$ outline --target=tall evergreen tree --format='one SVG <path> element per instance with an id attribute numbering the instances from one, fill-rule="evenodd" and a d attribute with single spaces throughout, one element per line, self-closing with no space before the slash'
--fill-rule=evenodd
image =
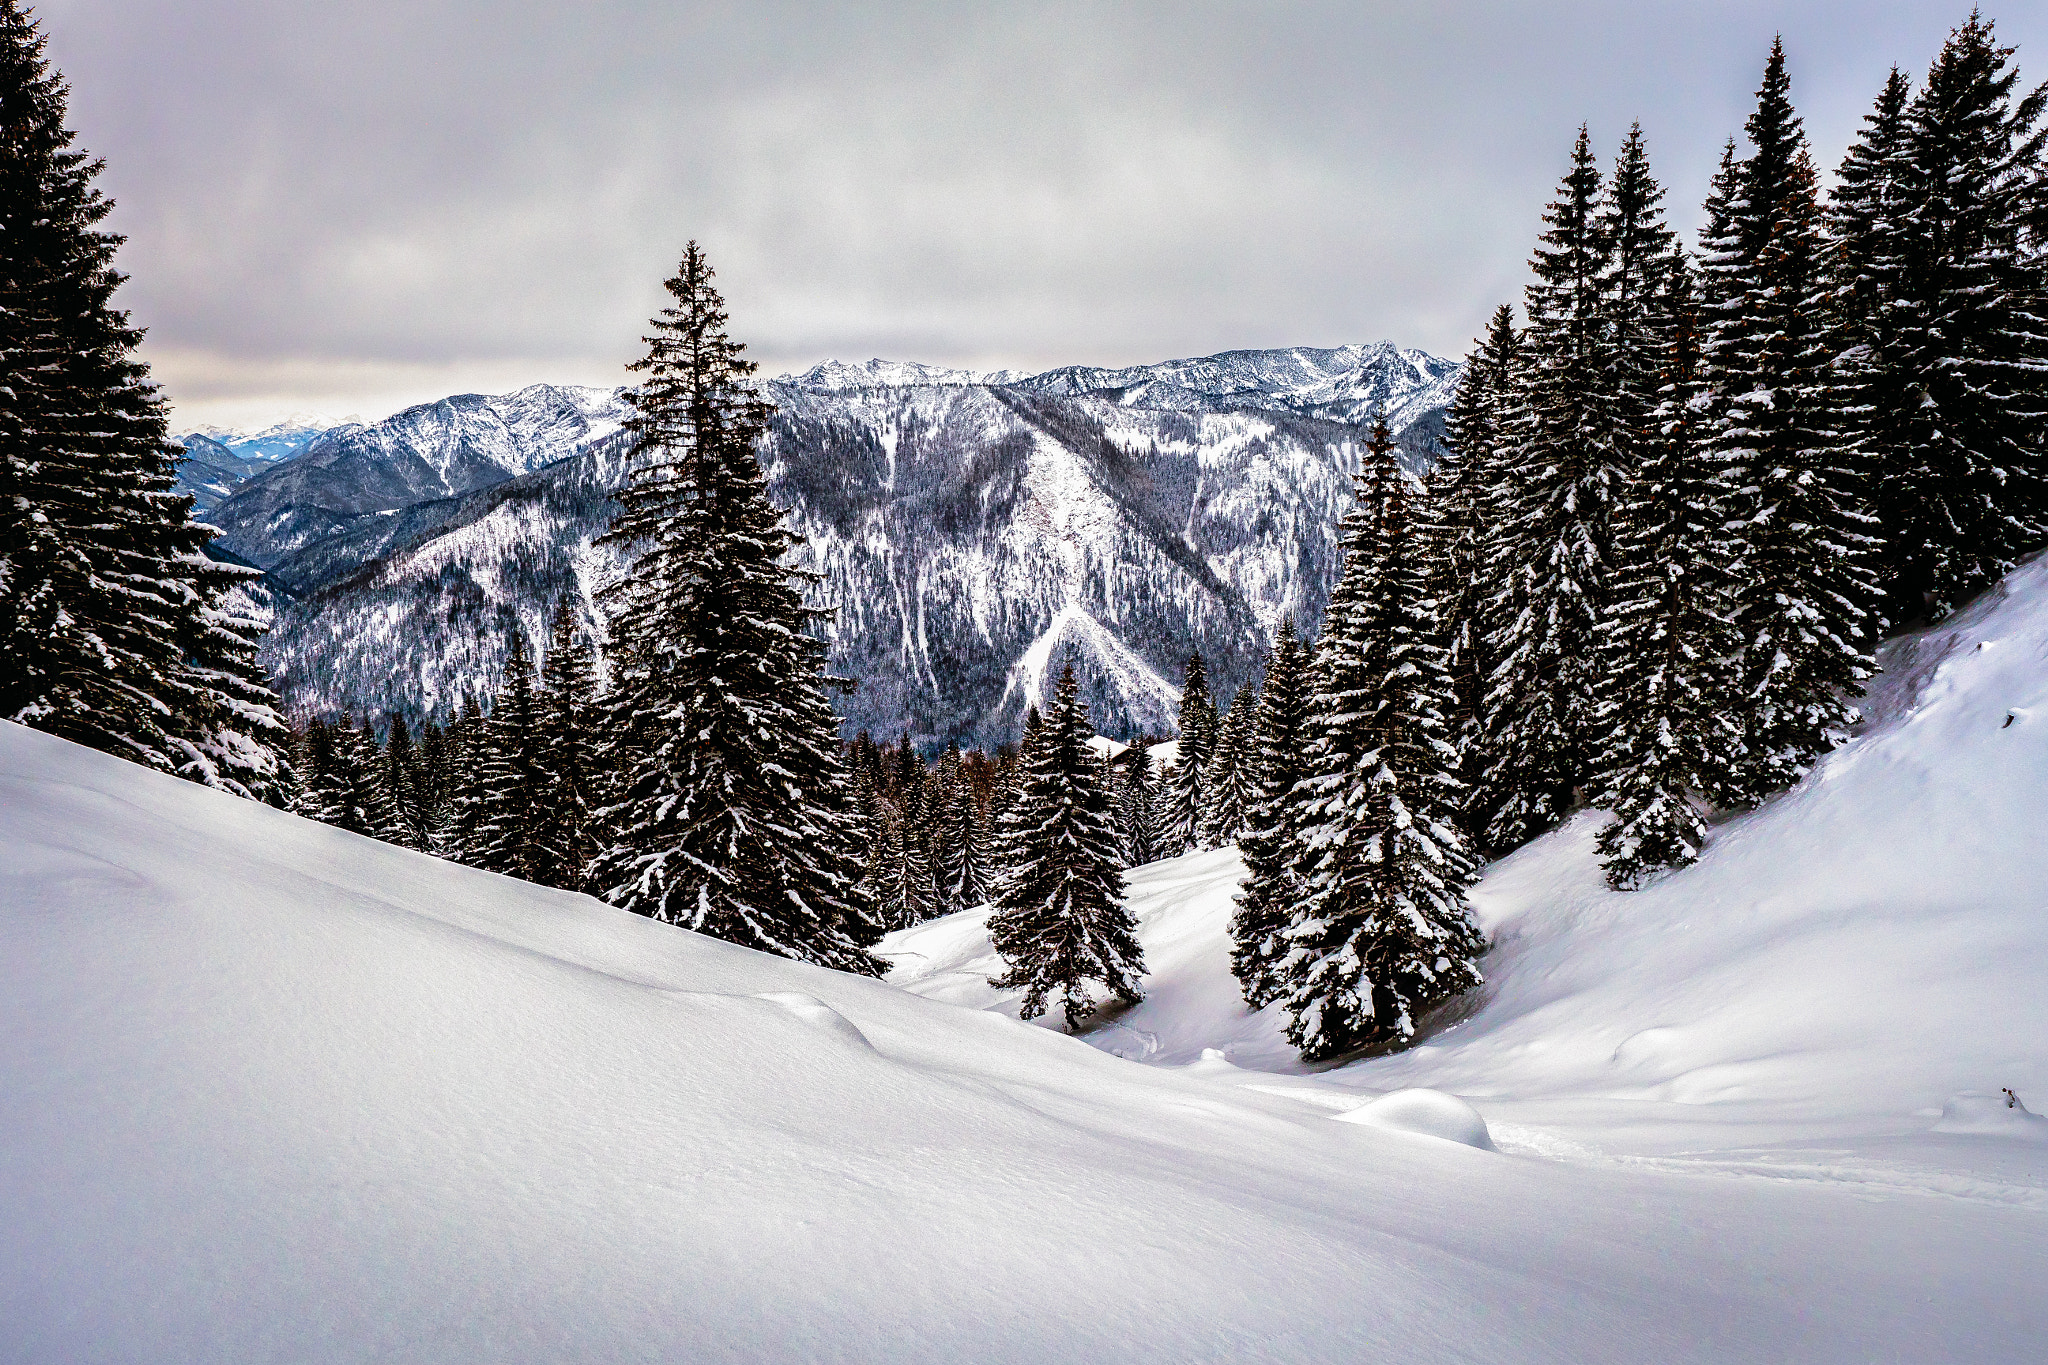
<path id="1" fill-rule="evenodd" d="M 1131 1004 L 1142 998 L 1143 953 L 1135 938 L 1135 922 L 1124 903 L 1116 834 L 1095 758 L 1087 743 L 1092 727 L 1069 661 L 1062 673 L 1053 709 L 1032 752 L 1019 801 L 1008 822 L 1007 841 L 1018 859 L 997 895 L 989 926 L 992 942 L 1009 969 L 991 984 L 1025 992 L 1020 1013 L 1027 1019 L 1044 1012 L 1049 998 L 1061 1004 L 1067 1029 L 1073 1030 L 1094 1006 L 1094 988 Z"/>
<path id="2" fill-rule="evenodd" d="M 506 665 L 486 730 L 483 760 L 484 791 L 487 810 L 476 858 L 478 866 L 530 881 L 548 885 L 544 844 L 549 815 L 544 805 L 546 777 L 543 761 L 543 708 L 522 630 L 516 626 L 509 633 Z"/>
<path id="3" fill-rule="evenodd" d="M 746 945 L 844 970 L 879 975 L 884 965 L 864 948 L 880 931 L 876 918 L 860 901 L 860 822 L 824 689 L 824 645 L 811 632 L 823 616 L 803 603 L 803 587 L 814 577 L 785 563 L 797 540 L 772 502 L 755 452 L 772 409 L 748 381 L 755 367 L 726 333 L 727 316 L 708 264 L 693 241 L 666 287 L 674 301 L 652 323 L 648 354 L 633 367 L 646 378 L 631 394 L 636 460 L 605 543 L 639 553 L 630 573 L 606 591 L 617 648 L 611 725 L 632 734 L 632 767 L 611 817 L 616 841 L 598 860 L 598 881 L 614 904 Z"/>
<path id="4" fill-rule="evenodd" d="M 947 901 L 954 910 L 971 909 L 987 903 L 993 894 L 996 878 L 988 824 L 973 784 L 963 773 L 952 789 L 946 814 L 948 860 L 945 866 Z"/>
<path id="5" fill-rule="evenodd" d="M 1446 716 L 1452 693 L 1424 571 L 1415 554 L 1407 481 L 1393 458 L 1393 442 L 1381 418 L 1370 441 L 1356 510 L 1346 518 L 1344 579 L 1353 580 L 1325 624 L 1318 693 L 1309 706 L 1310 751 L 1297 832 L 1305 881 L 1284 933 L 1285 952 L 1271 970 L 1290 1017 L 1287 1035 L 1307 1059 L 1318 1061 L 1367 1045 L 1407 1043 L 1422 1011 L 1481 982 L 1474 960 L 1485 947 L 1463 901 L 1476 867 L 1457 825 L 1460 798 Z"/>
<path id="6" fill-rule="evenodd" d="M 1511 847 L 1541 832 L 1569 811 L 1592 772 L 1595 744 L 1590 725 L 1598 627 L 1609 607 L 1612 505 L 1629 473 L 1619 400 L 1615 391 L 1616 349 L 1606 288 L 1612 272 L 1604 227 L 1601 177 L 1583 127 L 1532 262 L 1513 448 L 1508 458 L 1519 471 L 1501 509 L 1506 521 L 1486 569 L 1497 590 L 1485 610 L 1501 627 L 1486 647 L 1495 661 L 1486 702 L 1487 791 L 1477 803 L 1494 813 L 1486 841 L 1493 847 Z"/>
<path id="7" fill-rule="evenodd" d="M 1297 788 L 1306 773 L 1308 652 L 1289 619 L 1284 623 L 1266 664 L 1264 685 L 1258 701 L 1252 768 L 1256 782 L 1239 847 L 1246 869 L 1231 925 L 1232 967 L 1249 1005 L 1256 1010 L 1271 1002 L 1279 985 L 1271 970 L 1286 946 L 1281 937 L 1300 894 Z"/>
<path id="8" fill-rule="evenodd" d="M 449 784 L 446 789 L 444 827 L 440 837 L 441 856 L 472 866 L 485 867 L 484 854 L 490 838 L 489 826 L 492 816 L 489 721 L 473 697 L 465 697 L 462 710 L 448 736 Z"/>
<path id="9" fill-rule="evenodd" d="M 431 848 L 428 802 L 421 771 L 421 764 L 404 715 L 394 713 L 388 720 L 388 735 L 383 752 L 383 768 L 385 789 L 395 817 L 396 842 L 415 851 L 427 851 Z"/>
<path id="10" fill-rule="evenodd" d="M 1486 642 L 1504 635 L 1507 623 L 1489 614 L 1488 567 L 1502 562 L 1497 547 L 1519 471 L 1511 464 L 1522 339 L 1511 306 L 1499 307 L 1462 370 L 1446 419 L 1446 445 L 1431 475 L 1429 532 L 1432 597 L 1438 602 L 1446 660 L 1456 693 L 1451 720 L 1469 800 L 1478 801 L 1489 791 L 1482 779 L 1487 767 L 1485 699 L 1493 663 Z M 1467 830 L 1483 831 L 1491 821 L 1491 809 L 1468 808 L 1465 815 Z"/>
<path id="11" fill-rule="evenodd" d="M 1204 844 L 1218 848 L 1235 842 L 1243 831 L 1255 783 L 1252 752 L 1255 741 L 1253 720 L 1257 706 L 1257 693 L 1249 688 L 1238 691 L 1228 711 L 1217 721 L 1215 748 L 1210 760 L 1210 775 L 1206 784 L 1202 834 Z"/>
<path id="12" fill-rule="evenodd" d="M 94 186 L 104 164 L 73 148 L 64 83 L 47 61 L 43 34 L 18 0 L 0 0 L 0 661 L 0 715 L 237 794 L 281 803 L 292 785 L 284 751 L 290 740 L 255 658 L 256 624 L 224 599 L 245 570 L 213 563 L 202 554 L 212 532 L 192 520 L 190 501 L 173 491 L 176 448 L 167 443 L 164 401 L 135 352 L 143 334 L 111 300 L 124 278 L 112 264 L 122 238 L 101 228 L 114 205 Z"/>
<path id="13" fill-rule="evenodd" d="M 1135 744 L 1119 763 L 1114 794 L 1116 814 L 1126 867 L 1139 867 L 1156 860 L 1154 837 L 1157 820 L 1158 781 L 1155 762 L 1142 744 Z"/>
<path id="14" fill-rule="evenodd" d="M 1752 150 L 1709 204 L 1709 235 L 1701 271 L 1701 377 L 1711 396 L 1703 439 L 1733 483 L 1738 560 L 1731 598 L 1732 622 L 1745 650 L 1740 665 L 1744 738 L 1734 786 L 1750 800 L 1792 782 L 1818 754 L 1840 740 L 1857 714 L 1851 700 L 1874 668 L 1870 652 L 1877 627 L 1871 519 L 1859 494 L 1858 452 L 1850 446 L 1829 303 L 1828 248 L 1800 122 L 1792 107 L 1782 44 L 1774 42 L 1755 110 L 1745 126 Z"/>
<path id="15" fill-rule="evenodd" d="M 574 607 L 566 594 L 557 606 L 551 626 L 550 644 L 544 659 L 537 725 L 539 778 L 538 809 L 541 816 L 532 845 L 532 880 L 576 892 L 589 890 L 588 868 L 602 847 L 596 811 L 603 805 L 602 774 L 594 760 L 593 733 L 597 720 L 595 657 L 580 635 Z"/>
<path id="16" fill-rule="evenodd" d="M 1198 653 L 1191 653 L 1186 663 L 1178 716 L 1179 734 L 1177 756 L 1164 777 L 1164 790 L 1158 804 L 1159 824 L 1153 839 L 1158 858 L 1178 857 L 1199 845 L 1207 767 L 1215 739 L 1216 711 L 1207 685 L 1206 666 Z"/>
<path id="17" fill-rule="evenodd" d="M 1598 801 L 1617 817 L 1601 834 L 1599 845 L 1610 883 L 1624 889 L 1638 886 L 1657 870 L 1693 862 L 1705 837 L 1705 804 L 1727 802 L 1734 794 L 1733 765 L 1742 748 L 1742 699 L 1730 676 L 1730 661 L 1740 653 L 1729 616 L 1736 550 L 1729 530 L 1730 492 L 1722 466 L 1698 438 L 1698 357 L 1690 269 L 1675 256 L 1666 279 L 1671 330 L 1664 347 L 1663 381 L 1649 422 L 1642 465 L 1617 509 L 1615 594 L 1602 645 L 1602 679 L 1594 723 L 1606 738 Z"/>
<path id="18" fill-rule="evenodd" d="M 1900 620 L 1945 615 L 2048 541 L 2048 234 L 2048 85 L 2021 93 L 2011 48 L 1998 45 L 1992 22 L 1975 14 L 1949 37 L 1917 95 L 1898 113 L 1904 82 L 1893 77 L 1845 170 L 1835 219 L 1844 236 L 1839 287 L 1868 351 L 1866 449 L 1878 472 L 1877 517 L 1887 536 L 1880 569 L 1892 616 Z"/>

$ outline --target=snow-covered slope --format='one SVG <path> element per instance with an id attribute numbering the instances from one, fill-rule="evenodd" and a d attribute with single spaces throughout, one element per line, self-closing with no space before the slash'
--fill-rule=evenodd
<path id="1" fill-rule="evenodd" d="M 1282 616 L 1314 629 L 1338 569 L 1335 541 L 1362 435 L 1356 425 L 1312 414 L 1330 393 L 1377 394 L 1404 414 L 1411 463 L 1424 457 L 1454 366 L 1383 344 L 1335 351 L 1247 352 L 1144 369 L 1178 397 L 1158 404 L 1107 382 L 1139 373 L 1062 371 L 1025 381 L 904 363 L 832 364 L 767 384 L 780 411 L 764 453 L 775 492 L 806 541 L 805 564 L 823 574 L 816 600 L 834 608 L 832 667 L 861 686 L 843 705 L 849 727 L 931 744 L 1012 740 L 1025 706 L 1045 699 L 1069 648 L 1078 651 L 1085 695 L 1098 726 L 1115 735 L 1170 730 L 1183 659 L 1199 647 L 1223 696 L 1249 679 Z M 280 557 L 250 556 L 303 598 L 280 618 L 267 654 L 295 707 L 447 716 L 463 695 L 491 688 L 514 621 L 540 639 L 558 593 L 586 600 L 620 563 L 589 545 L 612 513 L 603 491 L 623 480 L 622 441 L 600 435 L 573 457 L 464 496 L 395 507 L 307 505 L 268 513 L 259 530 Z M 254 514 L 294 476 L 289 465 L 229 500 L 222 518 Z M 292 465 L 321 459 L 322 444 Z"/>
<path id="2" fill-rule="evenodd" d="M 1227 1063 L 1140 1067 L 1041 1029 L 701 939 L 593 903 L 404 852 L 194 787 L 11 725 L 0 725 L 0 1332 L 10 1361 L 1119 1361 L 1839 1361 L 2027 1358 L 2045 1329 L 2043 1211 L 2016 1200 L 1939 1198 L 1808 1180 L 1703 1179 L 1659 1166 L 1556 1160 L 1418 1134 L 1424 1128 L 1484 1141 L 1455 1100 L 1417 1095 L 1335 1122 L 1328 1088 L 1298 1077 L 1261 1090 Z"/>
<path id="3" fill-rule="evenodd" d="M 1629 895 L 1606 890 L 1595 857 L 1591 814 L 1491 867 L 1472 899 L 1496 946 L 1483 963 L 1489 985 L 1447 1012 L 1421 1047 L 1310 1074 L 1285 1044 L 1278 1009 L 1248 1014 L 1229 975 L 1227 925 L 1242 867 L 1232 849 L 1198 854 L 1136 870 L 1129 881 L 1150 968 L 1145 1002 L 1098 1021 L 1088 1040 L 1108 1052 L 1169 1067 L 1198 1064 L 1256 1087 L 1285 1072 L 1298 1093 L 1341 1107 L 1366 1094 L 1419 1086 L 1453 1092 L 1480 1106 L 1504 1148 L 1570 1162 L 1651 1164 L 1679 1173 L 1840 1185 L 1877 1200 L 1947 1200 L 2026 1214 L 2034 1264 L 2048 1275 L 2048 1117 L 2048 1046 L 2048 558 L 2040 558 L 1943 627 L 1889 646 L 1865 731 L 1790 791 L 1717 829 L 1700 863 Z M 995 962 L 980 915 L 967 912 L 891 936 L 896 981 L 931 998 L 1014 1013 L 1014 998 L 986 984 Z M 1954 1349 L 1937 1357 L 1998 1359 Z"/>

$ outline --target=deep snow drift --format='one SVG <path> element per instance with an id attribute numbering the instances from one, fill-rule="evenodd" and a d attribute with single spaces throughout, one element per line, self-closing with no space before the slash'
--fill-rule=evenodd
<path id="1" fill-rule="evenodd" d="M 1579 827 L 1500 865 L 1479 896 L 1497 949 L 1484 1005 L 1422 1050 L 1310 1075 L 1289 1062 L 1269 1020 L 1243 1015 L 1219 958 L 1235 858 L 1225 851 L 1153 866 L 1133 879 L 1154 972 L 1151 999 L 1079 1041 L 1010 1019 L 975 973 L 972 916 L 929 924 L 894 944 L 915 989 L 998 1009 L 966 1009 L 747 952 L 562 895 L 396 850 L 184 784 L 10 725 L 0 725 L 0 1355 L 24 1361 L 1106 1360 L 1703 1361 L 2023 1360 L 2048 1336 L 2048 1145 L 1996 1092 L 2044 1089 L 2043 669 L 2048 589 L 2036 564 L 2007 604 L 1982 609 L 1895 659 L 1878 725 L 1798 791 L 1721 831 L 1703 865 L 1629 898 L 1599 891 Z"/>

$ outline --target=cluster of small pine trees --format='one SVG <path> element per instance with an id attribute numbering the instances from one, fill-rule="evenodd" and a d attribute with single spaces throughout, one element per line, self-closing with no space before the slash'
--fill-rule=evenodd
<path id="1" fill-rule="evenodd" d="M 135 351 L 142 334 L 111 301 L 123 278 L 112 262 L 121 238 L 100 228 L 114 205 L 94 186 L 103 164 L 73 147 L 64 82 L 48 63 L 39 27 L 15 0 L 0 0 L 0 716 L 242 796 L 277 803 L 290 788 L 285 729 L 255 655 L 260 625 L 239 608 L 233 586 L 247 571 L 205 557 L 212 530 L 193 521 L 190 500 L 173 492 L 176 447 L 168 443 L 165 403 Z"/>
<path id="2" fill-rule="evenodd" d="M 987 903 L 1001 872 L 992 847 L 992 817 L 1006 805 L 1015 779 L 1015 754 L 990 755 L 950 745 L 935 764 L 927 764 L 905 736 L 895 748 L 880 749 L 865 730 L 853 740 L 849 755 L 858 806 L 866 819 L 866 874 L 861 884 L 881 923 L 889 929 L 906 928 L 929 919 Z"/>
<path id="3" fill-rule="evenodd" d="M 1611 882 L 1625 888 L 1697 857 L 1711 810 L 1746 805 L 1790 783 L 1847 733 L 1883 631 L 1949 612 L 2048 538 L 2048 267 L 2045 90 L 2024 94 L 1989 22 L 1974 16 L 1951 35 L 1917 94 L 1895 69 L 1825 199 L 1790 94 L 1783 48 L 1774 44 L 1742 147 L 1730 141 L 1706 203 L 1701 252 L 1690 253 L 1667 226 L 1639 128 L 1603 178 L 1583 128 L 1535 254 L 1524 329 L 1502 308 L 1462 376 L 1433 490 L 1438 587 L 1456 699 L 1449 712 L 1466 788 L 1461 817 L 1492 851 L 1514 847 L 1585 803 L 1615 812 L 1599 843 Z"/>
<path id="4" fill-rule="evenodd" d="M 600 737 L 595 682 L 596 655 L 579 631 L 575 611 L 566 599 L 555 612 L 551 639 L 537 676 L 518 632 L 512 634 L 505 671 L 488 715 L 471 702 L 450 726 L 426 725 L 417 742 L 403 716 L 388 717 L 382 743 L 370 719 L 311 720 L 296 733 L 298 787 L 291 810 L 390 843 L 541 884 L 576 891 L 594 891 L 589 873 L 605 828 L 598 817 L 609 795 L 602 766 L 594 762 Z"/>

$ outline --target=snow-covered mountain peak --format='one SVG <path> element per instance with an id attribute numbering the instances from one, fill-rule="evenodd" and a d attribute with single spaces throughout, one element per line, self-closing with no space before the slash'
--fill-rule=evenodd
<path id="1" fill-rule="evenodd" d="M 936 385 L 951 386 L 1001 384 L 1020 373 L 1013 371 L 982 372 L 932 365 L 921 362 L 874 358 L 863 362 L 827 360 L 802 373 L 781 376 L 770 382 L 779 385 L 824 392 L 839 392 L 848 390 L 902 388 Z"/>

